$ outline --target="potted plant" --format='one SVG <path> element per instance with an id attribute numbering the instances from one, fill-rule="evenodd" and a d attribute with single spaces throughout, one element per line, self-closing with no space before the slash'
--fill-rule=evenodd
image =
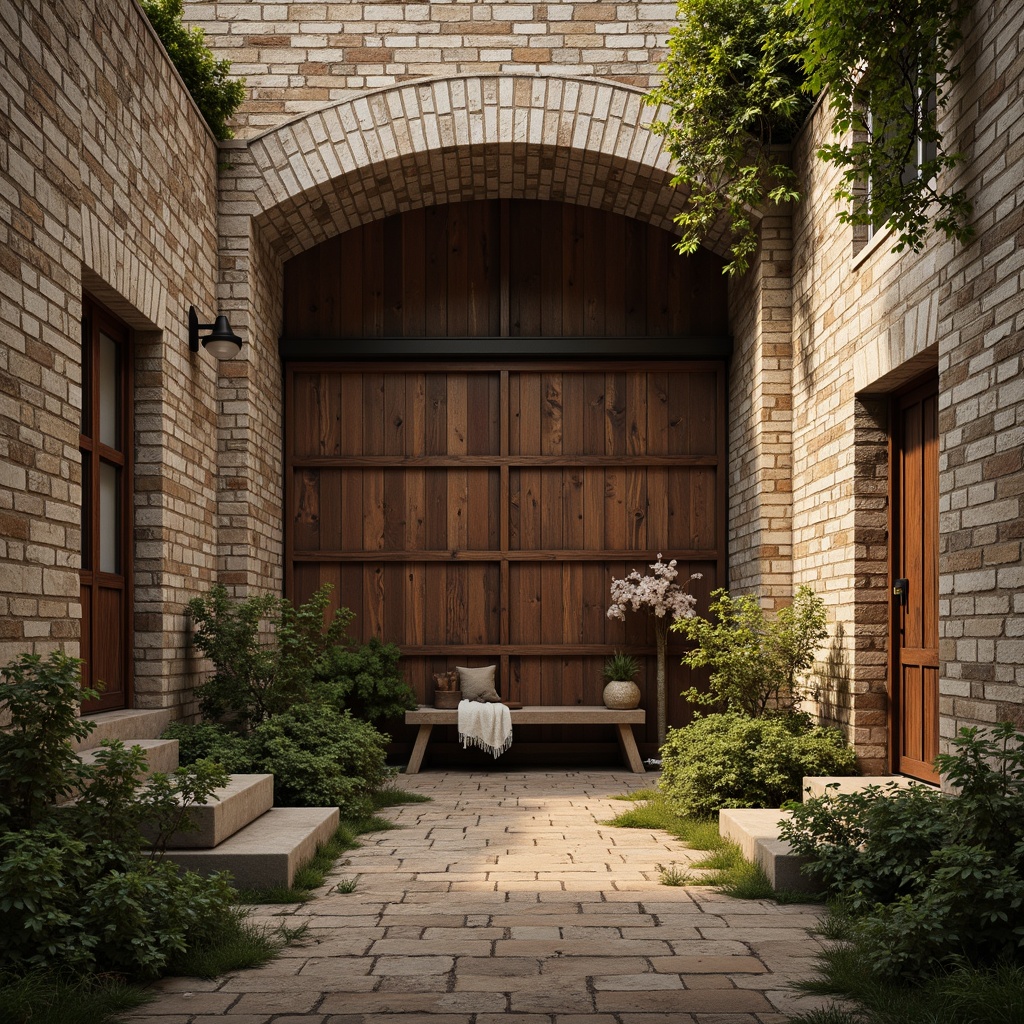
<path id="1" fill-rule="evenodd" d="M 638 706 L 642 693 L 634 680 L 639 670 L 639 664 L 636 658 L 622 652 L 616 652 L 605 663 L 603 673 L 607 683 L 602 694 L 605 707 L 617 709 L 632 709 Z"/>
<path id="2" fill-rule="evenodd" d="M 693 618 L 696 601 L 694 597 L 674 581 L 678 575 L 677 562 L 674 558 L 665 564 L 660 553 L 657 562 L 650 565 L 654 573 L 642 576 L 635 569 L 622 579 L 613 579 L 611 586 L 612 603 L 607 612 L 609 618 L 624 620 L 626 610 L 645 610 L 653 616 L 657 649 L 657 728 L 659 745 L 664 743 L 667 728 L 666 655 L 668 628 L 673 620 Z M 689 580 L 700 579 L 700 574 L 692 574 Z"/>

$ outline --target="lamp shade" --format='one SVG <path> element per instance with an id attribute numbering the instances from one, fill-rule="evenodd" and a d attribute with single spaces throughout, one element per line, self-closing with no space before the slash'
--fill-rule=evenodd
<path id="1" fill-rule="evenodd" d="M 242 346 L 242 339 L 233 332 L 226 316 L 218 315 L 215 320 L 211 333 L 202 339 L 203 345 L 217 360 L 230 359 L 238 355 Z"/>

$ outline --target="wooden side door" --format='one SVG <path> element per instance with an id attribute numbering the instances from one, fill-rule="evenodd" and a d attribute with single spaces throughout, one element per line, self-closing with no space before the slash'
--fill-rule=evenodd
<path id="1" fill-rule="evenodd" d="M 86 300 L 82 326 L 83 355 L 83 407 L 80 443 L 82 466 L 82 564 L 80 573 L 82 686 L 100 690 L 100 699 L 83 703 L 86 712 L 107 711 L 131 706 L 131 687 L 132 467 L 133 430 L 131 411 L 131 351 L 129 330 L 104 308 Z"/>
<path id="2" fill-rule="evenodd" d="M 927 781 L 939 781 L 932 764 L 938 752 L 939 723 L 938 698 L 938 387 L 937 374 L 893 399 L 891 454 L 892 479 L 891 556 L 892 575 L 890 733 L 893 771 Z"/>

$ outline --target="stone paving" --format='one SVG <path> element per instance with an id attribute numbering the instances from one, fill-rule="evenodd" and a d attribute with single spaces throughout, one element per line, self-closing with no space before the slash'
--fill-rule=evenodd
<path id="1" fill-rule="evenodd" d="M 429 803 L 403 805 L 384 812 L 402 828 L 363 837 L 363 846 L 340 861 L 316 898 L 302 906 L 257 907 L 256 919 L 309 925 L 306 934 L 269 965 L 208 981 L 175 977 L 157 983 L 158 999 L 129 1018 L 132 1024 L 604 1024 L 783 1024 L 792 1012 L 806 1012 L 823 1002 L 791 990 L 789 981 L 808 976 L 820 942 L 808 932 L 818 921 L 813 907 L 731 899 L 699 887 L 667 887 L 659 883 L 659 864 L 684 866 L 702 856 L 657 831 L 617 829 L 600 824 L 625 808 L 610 796 L 651 784 L 655 779 L 620 771 L 533 771 L 523 772 L 435 772 L 398 779 L 401 786 L 433 797 Z M 336 892 L 338 881 L 354 878 L 358 884 L 350 895 Z"/>

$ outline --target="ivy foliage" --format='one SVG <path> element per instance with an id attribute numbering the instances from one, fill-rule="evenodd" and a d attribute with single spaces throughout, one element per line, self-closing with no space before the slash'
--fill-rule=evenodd
<path id="1" fill-rule="evenodd" d="M 974 233 L 968 223 L 971 207 L 963 190 L 944 191 L 939 187 L 942 175 L 963 160 L 962 154 L 947 151 L 937 124 L 937 115 L 948 103 L 950 88 L 960 76 L 960 65 L 950 61 L 962 38 L 960 26 L 971 0 L 788 0 L 805 25 L 806 43 L 802 54 L 810 91 L 827 93 L 836 141 L 823 145 L 817 155 L 843 171 L 834 195 L 840 203 L 840 221 L 856 224 L 891 225 L 898 235 L 893 251 L 922 249 L 931 225 L 963 243 Z M 919 159 L 918 140 L 924 153 Z"/>
<path id="2" fill-rule="evenodd" d="M 207 46 L 202 29 L 186 27 L 182 22 L 183 0 L 140 0 L 141 6 L 160 39 L 207 123 L 218 140 L 231 139 L 234 135 L 227 123 L 245 97 L 244 79 L 230 78 L 231 61 L 217 60 Z"/>
<path id="3" fill-rule="evenodd" d="M 688 189 L 687 207 L 675 219 L 683 233 L 676 247 L 683 254 L 693 253 L 724 215 L 732 229 L 731 260 L 724 269 L 729 273 L 744 273 L 758 245 L 754 211 L 767 204 L 798 199 L 795 176 L 784 160 L 771 150 L 775 144 L 791 141 L 812 103 L 805 91 L 801 57 L 802 24 L 782 0 L 680 0 L 668 43 L 668 55 L 660 67 L 663 79 L 648 96 L 649 103 L 666 105 L 670 116 L 654 121 L 651 130 L 662 137 L 675 165 L 674 184 Z"/>
<path id="4" fill-rule="evenodd" d="M 931 226 L 962 242 L 970 238 L 970 206 L 963 191 L 942 192 L 940 176 L 963 158 L 946 150 L 936 120 L 960 71 L 950 60 L 961 38 L 959 26 L 971 0 L 679 0 L 660 83 L 647 95 L 648 102 L 667 106 L 669 114 L 651 125 L 675 163 L 674 184 L 688 190 L 687 206 L 675 219 L 681 230 L 678 251 L 688 254 L 723 227 L 730 234 L 731 259 L 723 269 L 732 275 L 746 272 L 757 247 L 757 217 L 767 204 L 800 200 L 796 179 L 777 146 L 793 140 L 817 95 L 827 92 L 835 140 L 820 148 L 818 157 L 841 168 L 840 184 L 833 195 L 841 202 L 840 221 L 850 223 L 892 224 L 898 234 L 895 249 L 921 249 Z M 918 161 L 917 139 L 924 143 L 924 157 Z"/>

